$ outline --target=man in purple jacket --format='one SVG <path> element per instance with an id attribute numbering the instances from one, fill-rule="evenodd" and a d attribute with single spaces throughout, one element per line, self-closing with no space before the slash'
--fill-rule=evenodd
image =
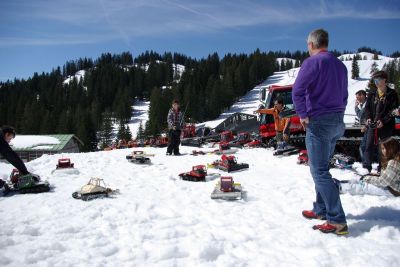
<path id="1" fill-rule="evenodd" d="M 307 42 L 310 57 L 305 60 L 302 65 L 294 85 L 292 97 L 297 113 L 306 132 L 306 145 L 308 152 L 310 171 L 315 184 L 316 198 L 313 209 L 303 211 L 303 216 L 309 219 L 327 220 L 325 224 L 315 225 L 313 229 L 317 229 L 324 233 L 347 234 L 348 229 L 337 186 L 334 181 L 329 171 L 329 164 L 334 152 L 336 141 L 343 135 L 345 127 L 343 119 L 348 97 L 348 85 L 347 70 L 344 64 L 333 55 L 327 51 L 329 39 L 326 31 L 322 29 L 316 29 L 309 34 Z"/>

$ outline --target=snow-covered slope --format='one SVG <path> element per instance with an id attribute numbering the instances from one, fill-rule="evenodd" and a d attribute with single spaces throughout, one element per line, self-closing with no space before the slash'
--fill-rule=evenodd
<path id="1" fill-rule="evenodd" d="M 74 78 L 79 82 L 81 80 L 83 80 L 86 73 L 86 70 L 81 70 L 75 73 L 75 75 L 71 76 L 70 76 L 66 79 L 65 79 L 63 83 L 65 84 L 69 84 Z"/>
<path id="2" fill-rule="evenodd" d="M 133 111 L 131 120 L 128 124 L 133 137 L 135 139 L 141 122 L 144 129 L 146 123 L 148 119 L 148 113 L 150 101 L 145 101 L 135 100 L 135 102 L 133 106 L 132 105 Z"/>
<path id="3" fill-rule="evenodd" d="M 189 155 L 178 157 L 165 157 L 165 149 L 145 148 L 147 152 L 156 154 L 151 166 L 135 165 L 127 162 L 125 156 L 131 149 L 92 153 L 66 154 L 80 171 L 80 175 L 50 174 L 56 166 L 58 155 L 44 156 L 27 164 L 29 169 L 49 180 L 53 187 L 52 192 L 34 195 L 14 195 L 0 198 L 0 234 L 1 266 L 234 266 L 399 266 L 400 230 L 400 203 L 397 198 L 342 195 L 342 201 L 348 219 L 351 234 L 345 239 L 311 230 L 314 221 L 305 220 L 301 215 L 301 209 L 311 208 L 314 197 L 313 184 L 308 167 L 296 165 L 296 156 L 277 158 L 272 155 L 272 151 L 263 149 L 241 150 L 238 154 L 239 162 L 250 163 L 250 170 L 232 174 L 236 182 L 240 182 L 247 192 L 247 199 L 235 202 L 215 201 L 209 198 L 216 181 L 201 183 L 188 182 L 177 179 L 179 173 L 189 170 L 192 165 L 209 163 L 218 158 L 211 155 L 194 157 Z M 121 192 L 114 198 L 94 200 L 89 203 L 73 199 L 70 195 L 88 181 L 90 177 L 102 177 L 112 188 L 119 188 Z M 343 179 L 356 177 L 348 171 L 332 170 L 336 177 Z M 0 163 L 0 177 L 5 178 L 11 171 L 11 165 Z M 193 149 L 182 147 L 182 152 L 188 152 Z"/>

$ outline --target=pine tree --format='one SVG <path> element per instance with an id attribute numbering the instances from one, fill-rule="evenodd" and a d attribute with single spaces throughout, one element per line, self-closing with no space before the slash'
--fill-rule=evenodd
<path id="1" fill-rule="evenodd" d="M 354 58 L 353 56 L 352 67 L 352 79 L 358 79 L 359 77 L 359 67 L 356 55 Z"/>
<path id="2" fill-rule="evenodd" d="M 379 60 L 378 54 L 376 53 L 374 53 L 373 58 L 373 60 Z"/>
<path id="3" fill-rule="evenodd" d="M 372 65 L 371 66 L 370 74 L 372 75 L 373 74 L 378 71 L 378 64 L 374 61 Z"/>
<path id="4" fill-rule="evenodd" d="M 113 134 L 113 130 L 112 117 L 111 112 L 107 111 L 102 114 L 102 123 L 100 131 L 100 137 L 101 147 L 103 148 L 108 146 L 111 145 Z"/>
<path id="5" fill-rule="evenodd" d="M 136 139 L 139 140 L 144 140 L 145 138 L 145 131 L 143 127 L 142 121 L 140 121 L 139 126 L 137 133 Z"/>

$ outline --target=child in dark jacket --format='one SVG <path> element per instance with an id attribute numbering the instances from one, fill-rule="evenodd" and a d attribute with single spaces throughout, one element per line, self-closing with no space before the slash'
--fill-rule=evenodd
<path id="1" fill-rule="evenodd" d="M 172 153 L 175 155 L 180 155 L 179 149 L 180 141 L 181 130 L 183 126 L 183 115 L 180 109 L 179 101 L 175 100 L 172 103 L 172 107 L 169 111 L 167 118 L 168 125 L 169 131 L 168 138 L 168 142 L 167 155 L 172 155 Z"/>

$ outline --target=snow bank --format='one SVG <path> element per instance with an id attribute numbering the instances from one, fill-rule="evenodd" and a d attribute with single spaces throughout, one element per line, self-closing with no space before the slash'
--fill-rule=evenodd
<path id="1" fill-rule="evenodd" d="M 169 157 L 165 155 L 165 149 L 145 148 L 146 152 L 156 154 L 150 166 L 133 165 L 124 158 L 132 149 L 92 153 L 66 154 L 80 171 L 80 175 L 50 174 L 55 168 L 59 155 L 45 156 L 28 163 L 28 168 L 48 180 L 54 187 L 52 192 L 35 195 L 16 195 L 0 198 L 0 216 L 2 220 L 0 231 L 0 248 L 2 255 L 0 262 L 3 266 L 252 266 L 399 266 L 400 262 L 400 203 L 397 198 L 342 195 L 342 202 L 347 215 L 350 233 L 347 238 L 324 234 L 310 229 L 315 222 L 302 218 L 301 211 L 312 207 L 314 188 L 308 167 L 296 165 L 296 156 L 277 158 L 272 155 L 272 151 L 260 149 L 238 151 L 238 161 L 251 164 L 249 170 L 231 174 L 236 182 L 240 182 L 247 192 L 247 199 L 235 202 L 214 201 L 209 198 L 216 181 L 200 183 L 182 181 L 177 178 L 179 173 L 189 170 L 192 165 L 211 163 L 218 155 Z M 119 188 L 122 193 L 113 198 L 96 200 L 88 202 L 73 199 L 70 194 L 85 184 L 92 177 L 102 177 L 112 188 Z M 356 178 L 351 171 L 331 170 L 338 179 Z M 0 163 L 0 177 L 8 176 L 12 166 Z M 182 152 L 189 153 L 193 148 L 181 147 Z"/>
<path id="2" fill-rule="evenodd" d="M 31 148 L 36 147 L 34 148 L 43 149 L 48 149 L 54 147 L 51 145 L 56 145 L 60 143 L 58 139 L 54 137 L 47 136 L 25 135 L 17 135 L 11 142 L 12 147 L 16 149 Z"/>

